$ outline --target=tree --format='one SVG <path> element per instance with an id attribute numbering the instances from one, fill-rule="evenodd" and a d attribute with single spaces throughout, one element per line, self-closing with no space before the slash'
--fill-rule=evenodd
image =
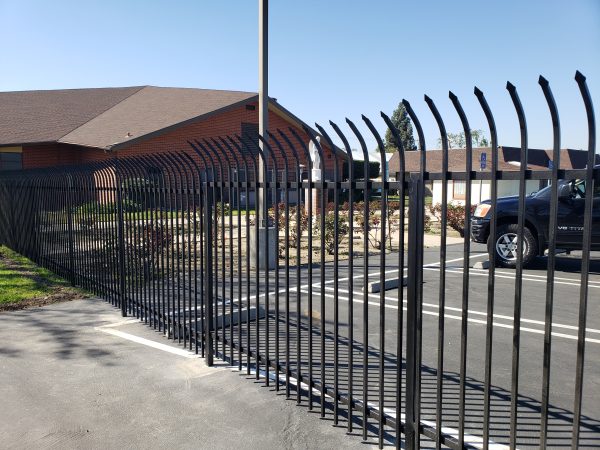
<path id="1" fill-rule="evenodd" d="M 407 112 L 403 104 L 401 102 L 391 116 L 391 121 L 399 133 L 404 149 L 408 151 L 417 149 L 417 148 L 413 134 L 412 124 Z M 386 152 L 391 153 L 398 151 L 399 147 L 397 142 L 390 129 L 388 128 L 385 135 L 385 148 Z"/>
<path id="2" fill-rule="evenodd" d="M 447 133 L 448 143 L 449 148 L 466 148 L 466 139 L 464 131 L 457 133 Z M 489 146 L 489 142 L 487 139 L 483 130 L 477 129 L 479 130 L 471 130 L 472 143 L 474 147 L 485 147 Z M 438 144 L 441 149 L 442 146 L 442 142 L 441 138 L 438 138 Z"/>

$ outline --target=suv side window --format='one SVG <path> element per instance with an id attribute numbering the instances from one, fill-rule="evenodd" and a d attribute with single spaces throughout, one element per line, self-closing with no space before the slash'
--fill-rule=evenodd
<path id="1" fill-rule="evenodd" d="M 585 180 L 574 180 L 571 182 L 571 186 L 572 198 L 578 199 L 585 198 L 586 189 L 586 185 Z"/>
<path id="2" fill-rule="evenodd" d="M 586 184 L 585 180 L 573 180 L 571 189 L 573 198 L 585 198 L 586 188 Z M 596 198 L 600 197 L 600 183 L 595 183 L 593 193 L 593 197 Z"/>

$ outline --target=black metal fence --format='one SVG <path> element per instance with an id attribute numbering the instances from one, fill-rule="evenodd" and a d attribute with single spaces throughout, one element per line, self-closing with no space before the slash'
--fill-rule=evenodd
<path id="1" fill-rule="evenodd" d="M 498 143 L 494 118 L 481 90 L 474 91 L 488 122 L 491 139 L 491 172 L 473 171 L 470 125 L 457 97 L 449 93 L 466 135 L 465 170 L 450 173 L 445 125 L 432 99 L 424 97 L 439 126 L 443 151 L 442 172 L 427 171 L 424 132 L 409 102 L 403 101 L 419 137 L 420 171 L 407 173 L 401 147 L 399 179 L 355 179 L 352 150 L 343 131 L 331 121 L 332 135 L 343 144 L 336 148 L 328 131 L 318 125 L 321 142 L 309 128 L 305 130 L 324 162 L 322 141 L 335 153 L 333 180 L 314 182 L 306 142 L 293 130 L 278 131 L 252 139 L 256 152 L 244 152 L 242 141 L 236 136 L 190 142 L 190 151 L 125 158 L 85 165 L 0 174 L 0 242 L 121 308 L 123 315 L 134 316 L 212 362 L 216 355 L 311 408 L 346 422 L 349 433 L 357 428 L 365 438 L 375 433 L 381 447 L 387 441 L 413 449 L 430 442 L 437 447 L 486 448 L 492 445 L 529 446 L 600 445 L 597 384 L 590 388 L 586 415 L 582 411 L 589 306 L 597 309 L 599 297 L 591 295 L 590 269 L 593 240 L 593 193 L 600 182 L 600 169 L 595 167 L 595 119 L 584 76 L 576 74 L 590 126 L 587 168 L 567 171 L 560 166 L 560 128 L 557 110 L 547 80 L 540 79 L 554 129 L 553 164 L 550 170 L 532 171 L 523 163 L 518 171 L 498 171 Z M 558 362 L 552 359 L 555 337 L 565 329 L 555 327 L 555 285 L 555 275 L 561 180 L 583 179 L 587 186 L 582 215 L 580 283 L 573 351 L 575 358 L 565 383 L 574 383 L 568 404 L 550 388 L 550 377 Z M 550 179 L 547 241 L 548 257 L 544 275 L 545 289 L 539 342 L 533 353 L 522 341 L 522 313 L 527 294 L 524 290 L 523 248 L 528 225 L 525 182 L 534 179 Z M 439 248 L 425 249 L 425 182 L 442 182 L 442 198 L 447 198 L 449 181 L 466 181 L 463 245 L 448 246 L 447 201 L 441 204 Z M 497 284 L 510 273 L 496 270 L 494 244 L 499 231 L 497 183 L 503 180 L 519 180 L 518 211 L 513 253 L 516 267 L 510 292 Z M 491 181 L 489 228 L 491 265 L 485 271 L 473 268 L 471 184 L 475 180 Z M 528 161 L 527 125 L 515 87 L 507 85 L 521 128 L 521 161 Z M 362 149 L 366 175 L 369 171 L 369 153 L 362 135 L 352 121 L 346 122 Z M 261 208 L 250 208 L 251 192 L 284 200 Z M 378 143 L 382 173 L 387 174 L 383 141 L 369 119 L 362 118 Z M 523 373 L 521 352 L 540 357 L 539 371 Z M 499 307 L 513 310 L 506 325 L 497 325 Z M 522 391 L 523 380 L 534 377 L 537 394 Z M 308 180 L 301 180 L 300 161 L 309 161 Z M 388 116 L 381 117 L 403 144 Z M 497 336 L 505 328 L 512 330 L 509 340 Z M 342 178 L 342 163 L 347 162 L 347 176 Z M 266 263 L 271 253 L 276 269 Z M 469 309 L 478 302 L 483 312 Z M 384 286 L 376 294 L 372 283 Z M 391 277 L 400 285 L 393 290 Z"/>

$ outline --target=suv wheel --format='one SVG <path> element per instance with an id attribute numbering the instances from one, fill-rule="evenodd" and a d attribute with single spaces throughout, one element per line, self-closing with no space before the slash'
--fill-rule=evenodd
<path id="1" fill-rule="evenodd" d="M 509 268 L 515 268 L 517 264 L 518 224 L 499 225 L 497 232 L 497 237 L 494 241 L 491 237 L 488 241 L 488 250 L 490 254 L 494 250 L 496 259 L 496 265 L 500 267 Z M 538 253 L 538 244 L 536 239 L 529 229 L 524 226 L 523 239 L 523 266 L 526 266 L 533 261 Z"/>

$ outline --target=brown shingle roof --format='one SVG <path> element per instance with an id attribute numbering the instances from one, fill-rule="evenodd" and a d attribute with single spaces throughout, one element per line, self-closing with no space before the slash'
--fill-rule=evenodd
<path id="1" fill-rule="evenodd" d="M 106 149 L 133 141 L 137 138 L 187 122 L 256 97 L 256 93 L 246 92 L 200 89 L 172 88 L 146 86 L 141 87 L 81 89 L 65 90 L 9 92 L 0 93 L 0 145 L 42 142 L 62 142 Z"/>
<path id="2" fill-rule="evenodd" d="M 256 97 L 255 93 L 245 92 L 182 88 L 168 88 L 148 86 L 61 138 L 61 142 L 78 144 L 102 148 L 109 148 L 158 131 L 193 120 L 238 103 L 246 101 Z"/>
<path id="3" fill-rule="evenodd" d="M 125 99 L 143 88 L 141 87 L 127 87 L 123 88 L 104 88 L 37 91 L 0 92 L 0 145 L 42 142 L 54 142 Z"/>
<path id="4" fill-rule="evenodd" d="M 518 171 L 521 152 L 520 148 L 512 147 L 498 147 L 498 170 Z M 560 169 L 578 169 L 585 168 L 587 160 L 587 152 L 579 150 L 561 149 Z M 529 149 L 528 156 L 528 170 L 547 170 L 553 155 L 552 150 Z M 465 149 L 449 149 L 448 154 L 448 170 L 452 172 L 464 172 L 466 168 L 466 154 Z M 442 150 L 428 150 L 426 154 L 427 171 L 434 172 L 442 172 Z M 487 168 L 483 171 L 490 171 L 492 162 L 491 148 L 486 147 L 482 148 L 473 148 L 473 170 L 479 171 L 481 154 L 485 152 L 487 159 Z M 416 151 L 405 152 L 405 163 L 407 172 L 418 172 L 420 168 L 420 153 Z M 395 152 L 389 162 L 389 174 L 396 174 L 399 170 L 399 154 Z M 597 154 L 597 161 L 600 162 L 600 158 Z"/>

